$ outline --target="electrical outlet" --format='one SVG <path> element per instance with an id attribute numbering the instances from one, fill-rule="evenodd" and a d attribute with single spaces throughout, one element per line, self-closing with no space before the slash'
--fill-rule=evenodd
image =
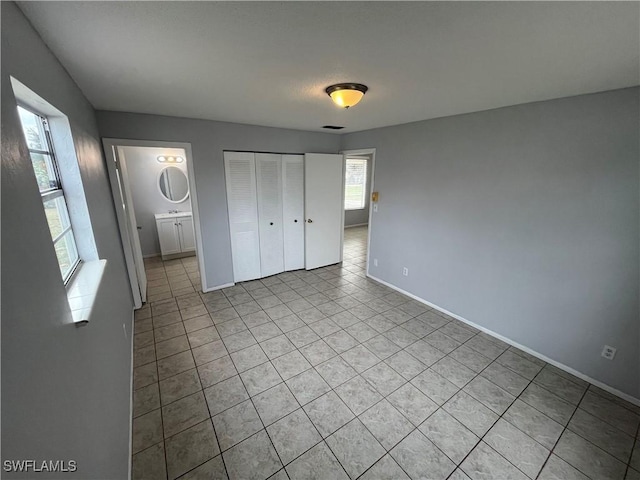
<path id="1" fill-rule="evenodd" d="M 602 351 L 601 356 L 609 360 L 613 360 L 617 351 L 616 348 L 606 345 L 605 345 Z"/>
<path id="2" fill-rule="evenodd" d="M 373 264 L 376 268 L 378 265 L 378 259 L 373 259 Z"/>
<path id="3" fill-rule="evenodd" d="M 402 272 L 403 276 L 407 276 L 409 275 L 409 271 L 407 267 L 404 267 Z"/>

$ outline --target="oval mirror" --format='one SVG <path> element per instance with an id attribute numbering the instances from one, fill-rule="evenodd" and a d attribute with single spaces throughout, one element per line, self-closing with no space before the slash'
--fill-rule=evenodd
<path id="1" fill-rule="evenodd" d="M 178 167 L 172 166 L 168 166 L 160 172 L 158 184 L 161 194 L 169 201 L 173 203 L 179 203 L 183 202 L 188 198 L 189 192 L 188 180 L 184 171 Z"/>

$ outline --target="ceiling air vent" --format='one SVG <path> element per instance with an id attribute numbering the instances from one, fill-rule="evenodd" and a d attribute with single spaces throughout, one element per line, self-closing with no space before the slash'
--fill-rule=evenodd
<path id="1" fill-rule="evenodd" d="M 343 126 L 327 125 L 326 125 L 321 128 L 333 130 L 339 130 L 344 128 Z"/>

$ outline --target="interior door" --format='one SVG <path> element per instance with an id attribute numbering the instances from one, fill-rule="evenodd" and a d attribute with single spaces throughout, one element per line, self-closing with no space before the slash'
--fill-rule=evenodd
<path id="1" fill-rule="evenodd" d="M 226 187 L 231 239 L 234 282 L 240 282 L 260 278 L 261 274 L 260 261 L 260 238 L 258 220 L 255 161 L 255 154 L 246 152 L 224 152 Z"/>
<path id="2" fill-rule="evenodd" d="M 338 263 L 342 260 L 342 250 L 344 223 L 344 157 L 340 154 L 305 154 L 304 177 L 305 217 L 305 266 L 307 270 Z"/>
<path id="3" fill-rule="evenodd" d="M 282 156 L 278 154 L 273 154 L 255 153 L 257 185 L 258 216 L 260 239 L 261 276 L 265 277 L 283 272 L 284 268 L 283 227 L 282 180 L 282 169 L 281 162 Z"/>
<path id="4" fill-rule="evenodd" d="M 133 259 L 135 266 L 138 287 L 140 291 L 141 301 L 146 303 L 147 291 L 147 281 L 143 257 L 140 243 L 135 214 L 133 199 L 130 188 L 129 179 L 126 166 L 126 159 L 119 153 L 118 148 L 114 148 L 115 163 L 119 187 L 123 201 L 123 208 L 133 255 Z"/>
<path id="5" fill-rule="evenodd" d="M 283 210 L 284 259 L 284 266 L 285 272 L 305 268 L 304 221 L 304 155 L 282 155 Z"/>

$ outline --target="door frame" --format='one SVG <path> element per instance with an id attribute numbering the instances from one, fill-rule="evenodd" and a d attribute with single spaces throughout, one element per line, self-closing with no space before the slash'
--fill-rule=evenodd
<path id="1" fill-rule="evenodd" d="M 133 259 L 133 253 L 127 234 L 127 230 L 123 231 L 121 222 L 125 222 L 123 208 L 118 204 L 114 189 L 117 188 L 112 181 L 116 178 L 114 149 L 118 147 L 180 148 L 184 150 L 189 184 L 189 188 L 195 232 L 196 252 L 200 273 L 202 291 L 206 291 L 207 284 L 204 257 L 204 253 L 200 223 L 200 219 L 192 154 L 191 143 L 111 138 L 103 138 L 102 142 L 109 174 L 114 204 L 118 220 L 120 235 L 125 255 L 125 259 L 136 309 L 142 307 L 138 285 L 138 280 Z M 139 235 L 136 229 L 131 235 Z M 134 205 L 126 205 L 131 209 Z M 122 162 L 127 159 L 118 159 Z M 136 298 L 136 290 L 138 293 Z"/>
<path id="2" fill-rule="evenodd" d="M 108 173 L 114 206 L 126 265 L 134 305 L 134 309 L 139 309 L 143 305 L 135 259 L 135 255 L 132 245 L 133 240 L 127 220 L 125 211 L 120 204 L 120 200 L 127 205 L 126 195 L 124 191 L 124 186 L 120 183 L 124 181 L 123 176 L 117 174 L 116 162 L 117 160 L 117 153 L 113 153 L 117 147 L 104 145 Z"/>
<path id="3" fill-rule="evenodd" d="M 364 149 L 342 150 L 340 153 L 344 155 L 345 159 L 345 167 L 346 165 L 346 158 L 350 155 L 371 155 L 371 184 L 369 187 L 369 205 L 368 226 L 367 245 L 366 268 L 366 276 L 369 277 L 370 253 L 371 234 L 373 219 L 374 218 L 373 213 L 374 202 L 371 201 L 371 194 L 376 190 L 374 189 L 375 183 L 375 166 L 376 148 L 368 148 Z"/>
<path id="4" fill-rule="evenodd" d="M 130 282 L 138 285 L 138 289 L 141 294 L 141 305 L 147 301 L 148 282 L 147 282 L 143 256 L 142 254 L 139 236 L 137 233 L 137 220 L 136 218 L 127 165 L 125 159 L 121 154 L 117 147 L 113 147 L 111 151 L 114 155 L 116 160 L 115 164 L 116 174 L 122 197 L 123 203 L 127 206 L 123 212 L 122 219 L 124 222 L 126 232 L 129 237 L 129 246 L 132 251 L 133 266 L 135 267 L 135 275 L 130 276 Z M 134 304 L 138 303 L 137 297 L 134 292 Z M 114 187 L 113 192 L 115 196 L 118 193 Z M 144 288 L 142 288 L 142 279 L 144 279 Z M 132 291 L 137 291 L 132 284 Z M 131 234 L 135 231 L 136 235 Z"/>

